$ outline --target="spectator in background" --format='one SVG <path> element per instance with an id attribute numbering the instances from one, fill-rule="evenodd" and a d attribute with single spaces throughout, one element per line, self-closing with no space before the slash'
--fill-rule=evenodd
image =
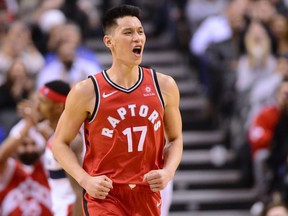
<path id="1" fill-rule="evenodd" d="M 277 64 L 276 68 L 273 72 L 273 73 L 259 80 L 251 90 L 249 98 L 249 110 L 248 117 L 246 123 L 247 124 L 249 125 L 251 123 L 251 119 L 256 115 L 263 106 L 270 105 L 271 103 L 275 103 L 275 93 L 280 84 L 285 80 L 288 80 L 288 59 L 287 57 L 279 56 L 277 59 Z"/>
<path id="2" fill-rule="evenodd" d="M 189 23 L 191 34 L 193 34 L 195 30 L 196 30 L 203 20 L 209 17 L 218 15 L 223 11 L 226 6 L 228 2 L 227 0 L 188 0 L 186 4 L 185 11 L 188 23 Z"/>
<path id="3" fill-rule="evenodd" d="M 75 43 L 68 42 L 64 42 L 58 45 L 57 52 L 58 59 L 45 66 L 40 72 L 37 78 L 36 85 L 38 90 L 42 86 L 47 82 L 58 79 L 66 81 L 72 85 L 79 81 L 86 79 L 89 75 L 93 74 L 102 70 L 103 69 L 93 63 L 82 57 L 77 56 Z"/>
<path id="4" fill-rule="evenodd" d="M 49 35 L 48 47 L 50 51 L 45 55 L 46 65 L 55 60 L 60 59 L 57 55 L 56 50 L 59 45 L 64 42 L 67 42 L 75 45 L 76 49 L 76 56 L 87 60 L 94 64 L 95 64 L 96 67 L 102 68 L 102 65 L 98 58 L 96 53 L 90 49 L 89 49 L 83 45 L 80 28 L 75 24 L 73 23 L 66 23 L 62 25 L 58 25 L 54 27 L 50 30 Z"/>
<path id="5" fill-rule="evenodd" d="M 227 5 L 222 13 L 216 16 L 208 17 L 204 20 L 196 30 L 190 42 L 190 50 L 193 55 L 200 56 L 204 54 L 209 45 L 213 43 L 218 43 L 230 39 L 234 36 L 234 33 L 237 33 L 243 26 L 245 22 L 244 17 L 248 7 L 249 0 L 233 0 L 228 2 Z"/>
<path id="6" fill-rule="evenodd" d="M 32 26 L 33 26 L 33 40 L 35 44 L 40 51 L 44 56 L 50 51 L 54 51 L 58 44 L 57 43 L 60 37 L 60 34 L 61 26 L 67 22 L 67 19 L 63 12 L 58 9 L 54 9 L 44 10 L 43 12 L 39 9 L 38 15 L 35 11 L 36 16 L 35 20 Z M 53 43 L 54 46 L 51 47 L 51 39 Z"/>
<path id="7" fill-rule="evenodd" d="M 251 1 L 251 6 L 249 10 L 249 16 L 251 19 L 258 20 L 266 24 L 267 26 L 270 23 L 274 16 L 277 12 L 275 7 L 273 3 L 271 2 L 274 0 L 259 0 L 255 1 Z"/>
<path id="8" fill-rule="evenodd" d="M 17 105 L 21 100 L 26 99 L 30 96 L 34 89 L 34 80 L 28 72 L 26 66 L 21 58 L 19 58 L 14 60 L 8 71 L 7 78 L 4 84 L 0 85 L 0 123 L 5 129 L 8 132 L 11 128 L 20 118 L 17 113 Z"/>
<path id="9" fill-rule="evenodd" d="M 86 39 L 91 35 L 93 30 L 92 29 L 91 23 L 87 13 L 80 8 L 78 2 L 78 0 L 64 0 L 63 4 L 61 5 L 60 10 L 64 13 L 68 20 L 73 22 L 77 24 L 81 30 L 81 36 Z M 97 25 L 95 31 L 101 26 L 99 25 Z M 92 6 L 90 9 L 91 11 L 93 8 L 93 4 Z"/>
<path id="10" fill-rule="evenodd" d="M 35 77 L 44 64 L 44 60 L 43 57 L 36 48 L 33 43 L 31 39 L 31 34 L 30 30 L 24 23 L 20 21 L 16 21 L 11 25 L 5 38 L 0 48 L 0 84 L 4 83 L 6 79 L 6 75 L 9 68 L 13 62 L 15 58 L 21 58 L 27 69 L 27 71 L 31 76 Z"/>
<path id="11" fill-rule="evenodd" d="M 279 86 L 277 90 L 275 103 L 270 105 L 264 106 L 260 111 L 253 119 L 248 131 L 248 138 L 251 148 L 254 166 L 254 174 L 259 194 L 260 201 L 267 201 L 270 195 L 276 191 L 281 193 L 282 197 L 286 202 L 286 196 L 284 178 L 286 171 L 286 161 L 288 154 L 286 146 L 287 137 L 285 131 L 287 129 L 288 99 L 288 81 L 283 81 Z M 267 173 L 271 171 L 273 174 L 272 184 L 270 186 L 271 179 L 267 178 Z"/>
<path id="12" fill-rule="evenodd" d="M 101 19 L 100 21 L 101 16 L 101 12 L 98 8 L 100 7 L 100 1 L 82 0 L 78 0 L 77 4 L 80 10 L 82 11 L 87 15 L 90 29 L 89 33 L 88 38 L 96 36 L 100 34 L 101 30 Z"/>
<path id="13" fill-rule="evenodd" d="M 33 39 L 36 45 L 42 54 L 46 54 L 48 50 L 46 42 L 47 41 L 48 33 L 50 29 L 44 28 L 43 30 L 43 24 L 51 28 L 57 24 L 64 24 L 64 20 L 74 23 L 80 27 L 81 37 L 85 40 L 98 34 L 99 30 L 102 27 L 99 25 L 100 15 L 97 8 L 97 3 L 92 1 L 86 0 L 45 0 L 40 2 L 32 13 L 31 17 L 30 22 L 33 27 Z"/>
<path id="14" fill-rule="evenodd" d="M 14 126 L 9 135 L 4 141 L 0 148 L 0 203 L 1 215 L 13 215 L 17 216 L 30 215 L 39 215 L 52 216 L 50 190 L 47 179 L 47 173 L 44 168 L 41 156 L 43 154 L 45 147 L 45 139 L 36 130 L 32 125 L 30 119 L 25 119 Z M 13 159 L 15 154 L 17 159 Z"/>
<path id="15" fill-rule="evenodd" d="M 270 24 L 271 30 L 275 37 L 277 46 L 277 54 L 281 56 L 286 56 L 288 59 L 288 18 L 283 15 L 279 14 L 275 14 Z"/>
<path id="16" fill-rule="evenodd" d="M 271 39 L 268 32 L 264 26 L 259 21 L 253 20 L 248 27 L 244 37 L 244 42 L 246 53 L 240 57 L 238 65 L 236 81 L 236 89 L 238 93 L 243 93 L 247 95 L 247 93 L 259 79 L 270 74 L 274 71 L 276 65 L 276 61 L 275 57 L 272 52 L 272 46 Z"/>
<path id="17" fill-rule="evenodd" d="M 259 192 L 259 196 L 263 200 L 267 199 L 268 190 L 267 167 L 266 162 L 270 154 L 271 148 L 271 144 L 273 140 L 274 135 L 276 126 L 279 122 L 282 115 L 286 115 L 287 110 L 287 104 L 288 82 L 285 81 L 279 85 L 275 95 L 275 102 L 268 105 L 264 106 L 254 118 L 249 126 L 248 133 L 248 140 L 250 145 L 252 157 L 254 162 L 254 174 L 256 182 Z"/>
<path id="18" fill-rule="evenodd" d="M 241 163 L 244 172 L 248 174 L 246 180 L 251 181 L 250 177 L 253 177 L 251 172 L 252 170 L 250 165 L 251 161 L 249 144 L 247 142 L 247 131 L 249 126 L 248 119 L 251 107 L 250 100 L 250 95 L 254 88 L 258 87 L 259 82 L 267 79 L 274 73 L 276 66 L 276 59 L 272 52 L 271 38 L 268 31 L 262 23 L 258 20 L 251 20 L 243 35 L 245 54 L 240 55 L 235 73 L 233 88 L 234 92 L 231 102 L 232 112 L 228 119 L 229 120 L 227 130 L 230 138 L 229 143 L 231 147 L 242 159 Z M 219 94 L 220 97 L 223 97 L 223 94 Z"/>
<path id="19" fill-rule="evenodd" d="M 216 16 L 208 17 L 204 20 L 196 30 L 190 41 L 190 52 L 195 58 L 196 67 L 199 73 L 199 80 L 207 94 L 211 105 L 211 112 L 217 125 L 218 113 L 229 113 L 232 106 L 230 101 L 234 96 L 232 90 L 235 78 L 235 72 L 238 58 L 240 54 L 239 46 L 240 42 L 240 33 L 245 25 L 245 21 L 244 17 L 249 4 L 249 0 L 231 0 L 227 5 L 222 13 Z"/>
<path id="20" fill-rule="evenodd" d="M 31 99 L 23 101 L 19 103 L 18 110 L 20 114 L 24 117 L 17 125 L 34 128 L 45 138 L 45 141 L 43 150 L 44 154 L 42 158 L 44 167 L 48 173 L 47 176 L 48 181 L 51 191 L 52 211 L 54 216 L 81 216 L 82 214 L 81 202 L 82 198 L 82 188 L 68 175 L 65 172 L 55 159 L 51 151 L 51 142 L 55 128 L 62 112 L 63 112 L 65 105 L 66 97 L 70 90 L 70 87 L 68 83 L 58 80 L 54 80 L 47 83 L 39 90 L 40 91 L 35 93 Z M 83 150 L 82 137 L 79 133 L 73 141 L 71 147 L 81 162 L 82 159 L 82 152 Z M 45 214 L 36 214 L 40 216 Z"/>
<path id="21" fill-rule="evenodd" d="M 237 147 L 240 146 L 245 142 L 244 138 L 247 130 L 247 125 L 248 115 L 250 107 L 250 94 L 252 90 L 257 84 L 260 80 L 264 79 L 269 76 L 275 71 L 276 67 L 276 59 L 272 52 L 271 38 L 269 37 L 269 33 L 261 22 L 257 20 L 252 20 L 248 26 L 246 31 L 244 35 L 244 39 L 245 53 L 240 57 L 236 73 L 235 88 L 236 93 L 235 102 L 235 106 L 233 112 L 233 120 L 235 127 L 231 129 L 232 136 L 237 134 L 237 139 L 233 139 L 232 147 L 233 146 Z"/>

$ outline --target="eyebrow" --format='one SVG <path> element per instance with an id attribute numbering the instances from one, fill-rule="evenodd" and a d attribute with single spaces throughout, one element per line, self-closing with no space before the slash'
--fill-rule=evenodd
<path id="1" fill-rule="evenodd" d="M 144 27 L 142 26 L 138 26 L 140 27 L 124 27 L 122 30 L 122 31 L 135 29 L 139 30 L 140 29 L 144 29 Z"/>

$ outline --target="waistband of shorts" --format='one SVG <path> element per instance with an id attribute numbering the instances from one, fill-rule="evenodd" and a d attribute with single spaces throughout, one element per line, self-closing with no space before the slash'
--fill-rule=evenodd
<path id="1" fill-rule="evenodd" d="M 59 179 L 66 178 L 67 176 L 65 171 L 63 170 L 65 169 L 62 169 L 58 170 L 49 170 L 49 177 L 52 179 Z"/>
<path id="2" fill-rule="evenodd" d="M 126 189 L 137 192 L 153 192 L 150 188 L 150 186 L 149 185 L 145 185 L 133 184 L 134 183 L 128 184 L 123 184 L 113 183 L 113 189 Z"/>

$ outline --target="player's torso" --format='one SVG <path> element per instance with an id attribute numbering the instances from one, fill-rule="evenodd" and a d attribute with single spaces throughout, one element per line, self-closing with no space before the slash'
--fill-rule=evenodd
<path id="1" fill-rule="evenodd" d="M 139 78 L 137 83 L 129 89 L 124 89 L 112 82 L 105 72 L 96 75 L 95 83 L 96 83 L 98 95 L 97 94 L 98 101 L 95 114 L 90 121 L 85 123 L 86 153 L 84 167 L 89 173 L 97 175 L 101 174 L 105 174 L 109 176 L 119 183 L 129 182 L 137 183 L 144 174 L 152 169 L 158 169 L 162 167 L 162 158 L 164 142 L 164 134 L 163 123 L 164 107 L 163 102 L 158 84 L 156 80 L 156 73 L 149 69 L 141 69 L 139 71 Z"/>

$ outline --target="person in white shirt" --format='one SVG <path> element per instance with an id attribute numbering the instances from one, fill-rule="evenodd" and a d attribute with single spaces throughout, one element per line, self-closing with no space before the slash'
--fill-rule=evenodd
<path id="1" fill-rule="evenodd" d="M 101 68 L 90 61 L 84 58 L 80 57 L 76 55 L 76 48 L 74 43 L 64 42 L 59 45 L 57 52 L 59 58 L 51 62 L 42 69 L 38 75 L 36 82 L 36 88 L 38 89 L 45 84 L 45 83 L 56 79 L 65 81 L 72 85 L 82 80 L 86 79 L 89 75 L 94 74 L 102 70 Z"/>
<path id="2" fill-rule="evenodd" d="M 215 43 L 221 42 L 228 39 L 232 38 L 233 34 L 233 31 L 242 27 L 244 23 L 244 15 L 246 11 L 248 4 L 248 0 L 231 0 L 227 5 L 223 13 L 215 16 L 207 17 L 200 25 L 196 30 L 190 41 L 190 49 L 191 53 L 197 56 L 203 55 L 210 44 Z"/>

